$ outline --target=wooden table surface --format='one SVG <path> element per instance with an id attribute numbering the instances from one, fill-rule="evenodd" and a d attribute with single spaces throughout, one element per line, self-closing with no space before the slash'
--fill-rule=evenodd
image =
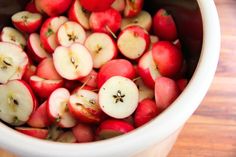
<path id="1" fill-rule="evenodd" d="M 236 76 L 236 16 L 236 0 L 215 0 L 218 11 L 220 17 L 222 37 L 221 54 L 216 76 L 208 93 L 201 105 L 195 113 L 189 120 L 185 126 L 169 156 L 170 157 L 236 157 Z M 13 156 L 2 150 L 0 150 L 0 157 L 13 157 Z"/>

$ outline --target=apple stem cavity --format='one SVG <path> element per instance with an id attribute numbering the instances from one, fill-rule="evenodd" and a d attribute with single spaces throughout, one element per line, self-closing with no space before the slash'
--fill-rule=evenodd
<path id="1" fill-rule="evenodd" d="M 113 36 L 113 38 L 117 39 L 117 37 L 113 31 L 112 31 L 108 25 L 105 26 L 105 27 L 108 32 Z"/>
<path id="2" fill-rule="evenodd" d="M 136 77 L 138 78 L 134 78 L 132 81 L 134 82 L 141 79 L 141 77 Z"/>

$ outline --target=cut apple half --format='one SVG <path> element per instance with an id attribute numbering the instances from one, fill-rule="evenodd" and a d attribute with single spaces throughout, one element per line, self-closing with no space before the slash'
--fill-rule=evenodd
<path id="1" fill-rule="evenodd" d="M 126 27 L 120 34 L 118 38 L 117 44 L 119 49 L 123 55 L 130 59 L 137 59 L 142 56 L 142 55 L 146 50 L 149 46 L 150 42 L 150 38 L 148 32 L 143 28 L 139 26 L 128 26 L 130 27 Z"/>
<path id="2" fill-rule="evenodd" d="M 14 44 L 5 42 L 0 42 L 0 83 L 5 83 L 10 80 L 21 79 L 25 71 L 29 61 L 27 56 L 26 54 L 21 48 Z"/>
<path id="3" fill-rule="evenodd" d="M 17 80 L 12 80 L 14 81 L 10 81 L 6 84 L 2 85 L 0 85 L 0 119 L 9 124 L 14 126 L 18 126 L 22 125 L 27 122 L 27 121 L 34 110 L 36 106 L 36 99 L 32 91 L 28 85 L 25 82 Z"/>
<path id="4" fill-rule="evenodd" d="M 58 73 L 64 78 L 70 80 L 74 80 L 82 78 L 86 76 L 92 71 L 93 65 L 93 61 L 89 51 L 88 50 L 86 47 L 78 43 L 74 43 L 69 47 L 65 47 L 61 46 L 57 48 L 53 54 L 53 57 L 54 65 Z"/>
<path id="5" fill-rule="evenodd" d="M 86 33 L 82 26 L 75 22 L 69 21 L 67 22 L 65 22 L 59 29 L 57 33 L 57 39 L 59 44 L 63 46 L 69 46 L 73 43 L 79 43 L 83 44 L 86 38 Z"/>
<path id="6" fill-rule="evenodd" d="M 21 11 L 16 13 L 11 17 L 11 18 L 13 25 L 19 30 L 23 32 L 30 33 L 36 32 L 39 28 L 41 26 L 42 20 L 42 15 L 38 13 L 32 13 L 28 11 Z"/>
<path id="7" fill-rule="evenodd" d="M 11 27 L 4 27 L 2 30 L 0 39 L 2 40 L 0 41 L 12 43 L 17 45 L 23 49 L 25 48 L 26 44 L 26 40 L 24 36 L 17 30 Z"/>
<path id="8" fill-rule="evenodd" d="M 20 132 L 26 135 L 37 138 L 42 139 L 46 139 L 48 135 L 48 130 L 46 129 L 33 128 L 23 127 L 16 127 L 15 129 Z"/>
<path id="9" fill-rule="evenodd" d="M 50 95 L 50 96 L 48 100 L 48 113 L 49 117 L 61 127 L 66 128 L 70 128 L 76 125 L 76 121 L 69 111 L 68 104 L 70 96 L 70 94 L 68 90 L 64 88 L 60 88 L 56 90 Z"/>
<path id="10" fill-rule="evenodd" d="M 154 93 L 153 89 L 150 88 L 146 86 L 141 78 L 139 79 L 138 79 L 134 81 L 137 86 L 139 90 L 139 102 L 140 102 L 145 99 L 149 98 L 150 99 L 154 98 Z"/>
<path id="11" fill-rule="evenodd" d="M 73 131 L 69 131 L 62 133 L 58 138 L 56 141 L 58 142 L 69 143 L 76 143 L 77 139 L 76 141 L 76 138 L 72 132 Z"/>
<path id="12" fill-rule="evenodd" d="M 113 77 L 112 77 L 104 83 L 99 92 L 99 103 L 102 110 L 108 115 L 114 118 L 121 119 L 125 118 L 129 116 L 134 112 L 137 107 L 139 98 L 139 92 L 137 87 L 134 82 L 127 78 L 120 76 L 115 76 Z"/>
<path id="13" fill-rule="evenodd" d="M 31 58 L 38 62 L 42 61 L 45 57 L 46 58 L 50 57 L 49 53 L 42 47 L 42 44 L 40 40 L 40 36 L 36 33 L 31 33 L 33 34 L 30 34 L 27 44 L 27 48 L 29 49 L 30 55 L 32 55 L 32 57 Z"/>
<path id="14" fill-rule="evenodd" d="M 141 26 L 141 27 L 145 29 L 149 32 L 151 28 L 152 24 L 152 18 L 150 14 L 146 11 L 145 12 L 144 10 L 140 12 L 137 16 L 129 18 L 124 18 L 122 19 L 121 30 L 122 30 L 128 26 L 135 25 Z"/>
<path id="15" fill-rule="evenodd" d="M 71 7 L 70 8 L 68 14 L 69 19 L 72 21 L 79 22 L 77 23 L 81 24 L 82 27 L 87 30 L 90 29 L 89 21 L 90 13 L 84 9 L 83 8 L 81 5 L 79 0 L 75 0 Z"/>
<path id="16" fill-rule="evenodd" d="M 125 0 L 116 0 L 112 3 L 111 7 L 116 10 L 120 12 L 123 12 L 125 8 Z"/>
<path id="17" fill-rule="evenodd" d="M 86 39 L 85 44 L 85 45 L 88 49 L 93 59 L 93 67 L 95 68 L 99 68 L 109 61 L 116 57 L 118 52 L 117 49 L 115 41 L 108 35 L 104 33 L 93 33 Z"/>
<path id="18" fill-rule="evenodd" d="M 101 115 L 102 111 L 98 103 L 98 94 L 89 90 L 80 89 L 82 90 L 77 90 L 77 92 L 70 96 L 69 105 L 69 109 L 72 114 L 82 122 L 96 123 L 100 122 L 101 119 Z"/>

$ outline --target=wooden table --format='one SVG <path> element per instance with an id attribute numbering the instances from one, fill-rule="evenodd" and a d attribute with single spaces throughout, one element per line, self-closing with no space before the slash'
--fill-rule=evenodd
<path id="1" fill-rule="evenodd" d="M 236 11 L 236 0 L 215 0 L 218 11 L 220 17 L 222 37 L 221 52 L 220 59 L 215 79 L 207 95 L 201 105 L 195 113 L 189 120 L 185 126 L 169 156 L 170 157 L 236 157 L 236 17 L 235 19 Z"/>
<path id="2" fill-rule="evenodd" d="M 195 113 L 189 120 L 185 126 L 178 140 L 170 154 L 169 157 L 236 157 L 236 76 L 236 12 L 236 0 L 215 0 L 220 18 L 221 22 L 222 36 L 222 42 L 221 55 L 215 79 L 207 95 L 201 105 Z M 0 157 L 13 157 L 12 155 L 0 150 Z"/>

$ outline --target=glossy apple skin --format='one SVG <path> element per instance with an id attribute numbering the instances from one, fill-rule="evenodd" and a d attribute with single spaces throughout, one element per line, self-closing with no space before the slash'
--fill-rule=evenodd
<path id="1" fill-rule="evenodd" d="M 97 129 L 96 132 L 96 138 L 99 140 L 107 139 L 110 138 L 124 134 L 129 132 L 135 129 L 134 128 L 130 123 L 129 123 L 125 121 L 121 120 L 116 120 L 111 119 L 103 121 Z"/>
<path id="2" fill-rule="evenodd" d="M 95 88 L 93 89 L 97 88 L 97 77 L 98 73 L 94 70 L 92 70 L 89 75 L 81 79 L 78 79 L 81 81 L 79 82 L 86 83 L 86 86 L 89 86 Z"/>
<path id="3" fill-rule="evenodd" d="M 188 80 L 186 79 L 180 79 L 176 81 L 176 82 L 178 86 L 180 91 L 183 92 L 186 87 L 188 84 Z"/>
<path id="4" fill-rule="evenodd" d="M 43 13 L 45 13 L 49 16 L 56 16 L 60 15 L 66 11 L 69 7 L 72 1 L 73 0 L 35 0 L 35 5 L 37 9 L 38 10 Z"/>
<path id="5" fill-rule="evenodd" d="M 122 76 L 128 78 L 132 80 L 136 75 L 136 72 L 133 66 L 128 60 L 122 59 L 115 59 L 108 62 L 103 66 L 102 67 L 98 73 L 98 88 L 100 88 L 107 80 L 113 76 Z"/>
<path id="6" fill-rule="evenodd" d="M 115 33 L 118 31 L 121 25 L 122 18 L 119 12 L 116 10 L 112 8 L 109 9 L 104 11 L 98 12 L 93 12 L 90 17 L 89 22 L 91 29 L 95 32 L 101 32 L 105 33 L 110 34 L 109 29 L 106 27 L 109 27 L 112 32 Z"/>
<path id="7" fill-rule="evenodd" d="M 53 63 L 53 59 L 51 58 L 45 58 L 45 59 L 41 61 L 37 67 L 36 75 L 42 78 L 50 80 L 62 80 L 62 78 L 57 72 L 55 68 Z"/>
<path id="8" fill-rule="evenodd" d="M 22 79 L 28 83 L 29 83 L 30 77 L 36 74 L 36 66 L 32 65 L 33 64 L 28 64 L 26 67 L 25 71 L 23 75 Z"/>
<path id="9" fill-rule="evenodd" d="M 47 127 L 51 125 L 51 123 L 47 115 L 47 101 L 46 101 L 38 107 L 35 112 L 32 113 L 29 120 L 27 122 L 28 125 L 32 127 L 39 128 L 43 128 Z"/>
<path id="10" fill-rule="evenodd" d="M 95 136 L 92 128 L 91 125 L 83 124 L 84 123 L 81 123 L 77 124 L 74 128 L 73 126 L 72 131 L 78 143 L 79 141 L 79 143 L 92 142 L 94 140 L 94 136 Z"/>
<path id="11" fill-rule="evenodd" d="M 25 10 L 28 11 L 32 13 L 39 13 L 39 12 L 36 7 L 34 1 L 30 1 L 30 2 L 26 4 Z"/>
<path id="12" fill-rule="evenodd" d="M 135 126 L 138 127 L 139 127 L 145 124 L 150 121 L 154 118 L 161 112 L 158 108 L 155 102 L 151 99 L 144 99 L 144 100 L 140 102 L 135 112 L 134 117 Z"/>
<path id="13" fill-rule="evenodd" d="M 133 17 L 139 14 L 141 11 L 143 7 L 144 0 L 126 0 L 126 6 L 124 10 L 124 16 L 127 17 Z"/>
<path id="14" fill-rule="evenodd" d="M 158 10 L 153 18 L 153 28 L 154 32 L 157 36 L 163 40 L 173 41 L 177 39 L 177 29 L 174 21 L 171 15 L 167 13 L 167 11 L 163 9 Z"/>
<path id="15" fill-rule="evenodd" d="M 37 138 L 42 139 L 46 139 L 46 138 L 48 134 L 48 130 L 46 129 L 31 128 L 23 127 L 16 127 L 15 129 L 20 132 L 26 135 L 27 135 Z"/>
<path id="16" fill-rule="evenodd" d="M 183 62 L 183 56 L 181 51 L 174 45 L 171 42 L 167 41 L 161 41 L 154 44 L 152 51 L 153 58 L 161 75 L 168 77 L 174 77 L 181 69 Z"/>
<path id="17" fill-rule="evenodd" d="M 176 99 L 179 95 L 180 94 L 180 90 L 179 90 L 178 86 L 175 81 L 169 78 L 165 77 L 158 77 L 155 82 L 155 98 L 156 104 L 159 109 L 163 111 L 164 110 L 172 104 Z"/>
<path id="18" fill-rule="evenodd" d="M 116 0 L 80 0 L 80 2 L 83 7 L 84 8 L 89 11 L 94 12 L 104 11 L 110 8 L 111 4 Z"/>

